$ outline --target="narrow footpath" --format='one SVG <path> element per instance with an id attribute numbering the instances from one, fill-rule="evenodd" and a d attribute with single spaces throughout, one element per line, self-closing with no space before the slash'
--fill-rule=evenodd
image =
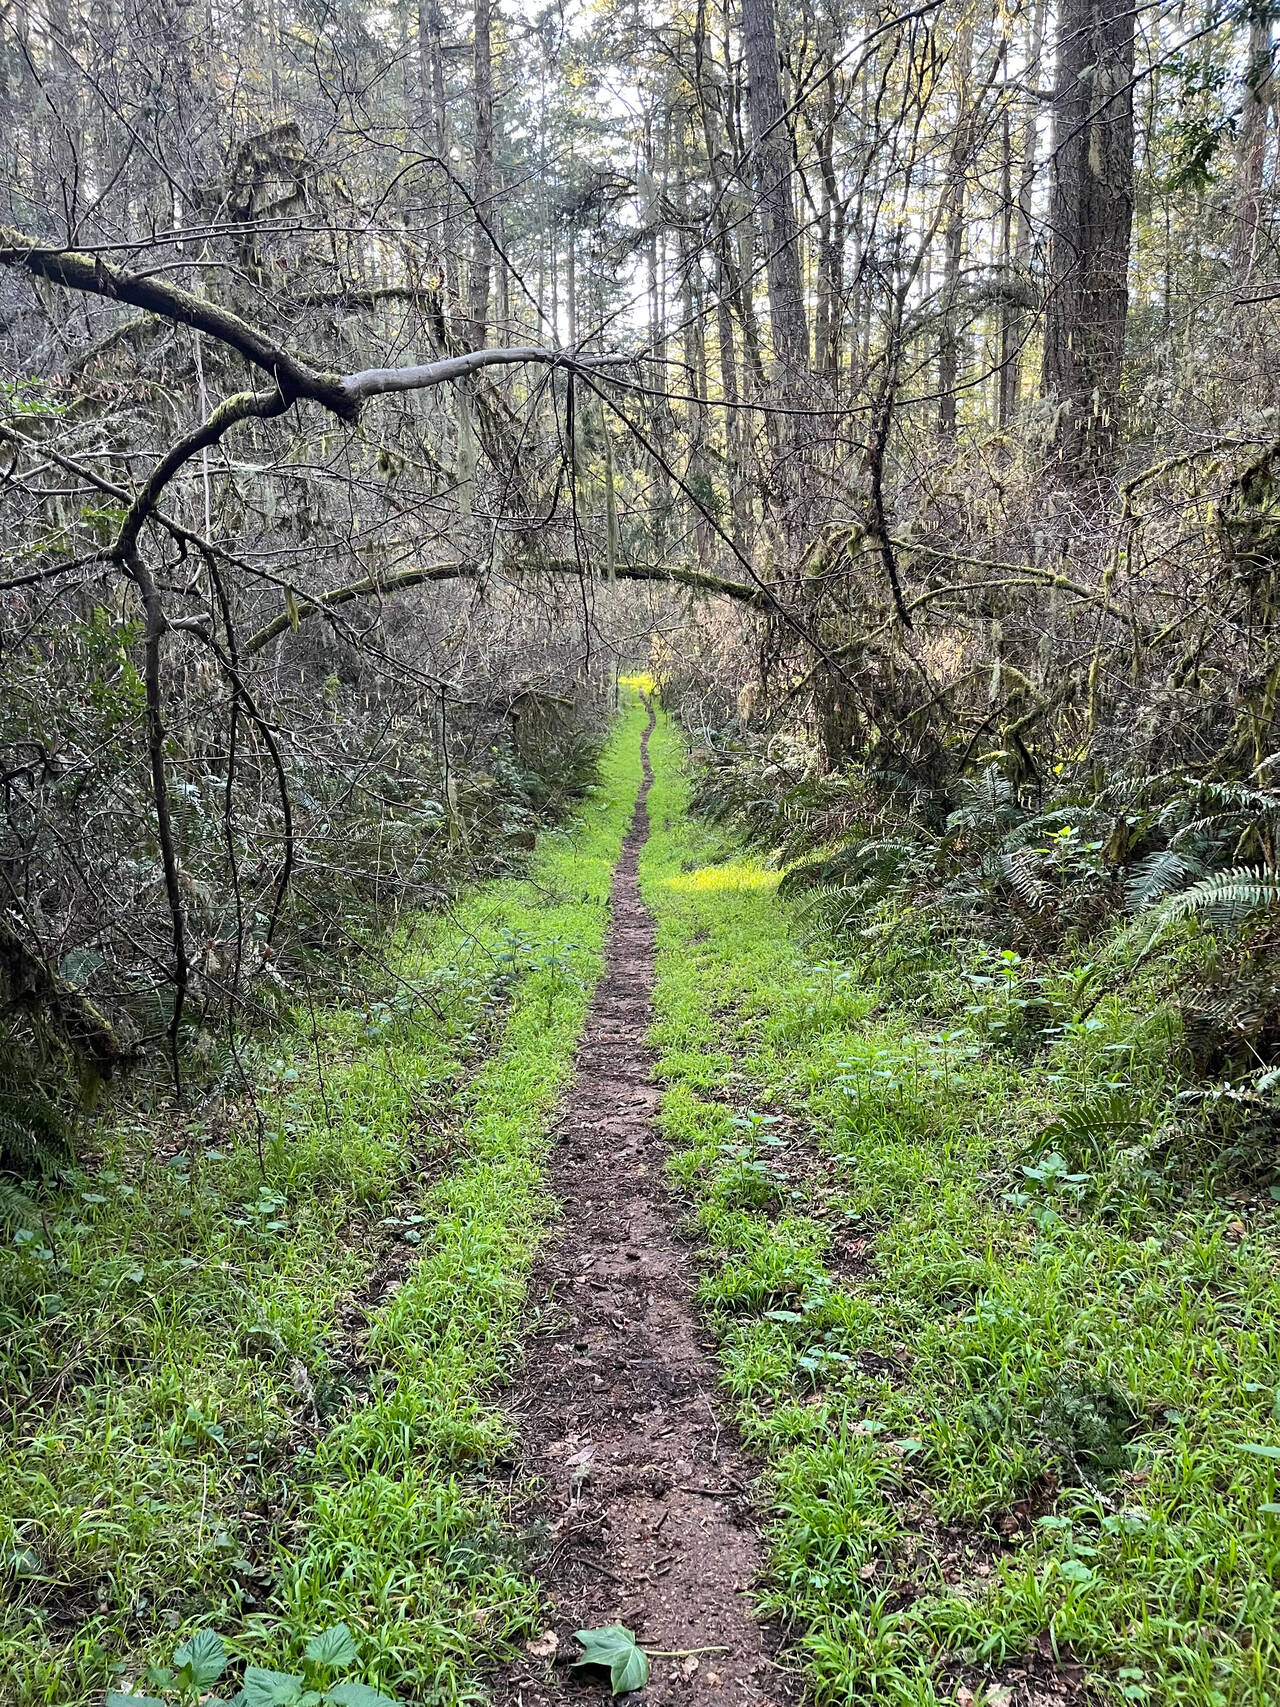
<path id="1" fill-rule="evenodd" d="M 651 1657 L 651 1682 L 635 1702 L 777 1707 L 787 1698 L 785 1675 L 769 1658 L 769 1633 L 751 1615 L 750 1585 L 760 1566 L 759 1540 L 748 1496 L 751 1471 L 716 1412 L 714 1351 L 699 1328 L 691 1301 L 695 1266 L 673 1230 L 678 1211 L 664 1185 L 665 1148 L 655 1121 L 659 1099 L 646 1037 L 651 1018 L 655 952 L 653 920 L 640 899 L 636 866 L 649 830 L 647 800 L 652 778 L 647 746 L 656 720 L 652 707 L 642 740 L 643 784 L 615 876 L 605 968 L 588 1015 L 574 1083 L 560 1112 L 548 1178 L 563 1207 L 561 1235 L 536 1266 L 529 1286 L 533 1321 L 525 1373 L 511 1397 L 523 1475 L 541 1489 L 537 1506 L 524 1515 L 544 1545 L 541 1576 L 555 1618 L 497 1690 L 506 1707 L 608 1696 L 605 1675 L 567 1669 L 580 1652 L 572 1632 L 617 1623 L 628 1626 Z"/>

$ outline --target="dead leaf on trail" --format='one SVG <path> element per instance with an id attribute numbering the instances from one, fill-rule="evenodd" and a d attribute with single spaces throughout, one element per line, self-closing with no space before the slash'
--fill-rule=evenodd
<path id="1" fill-rule="evenodd" d="M 972 1707 L 975 1699 L 973 1692 L 965 1686 L 959 1686 L 956 1691 L 956 1698 L 957 1707 Z"/>
<path id="2" fill-rule="evenodd" d="M 700 1662 L 697 1656 L 689 1654 L 682 1659 L 678 1668 L 682 1677 L 686 1681 L 690 1680 L 698 1670 Z"/>
<path id="3" fill-rule="evenodd" d="M 525 1644 L 526 1651 L 535 1658 L 544 1659 L 553 1658 L 558 1651 L 559 1643 L 559 1638 L 554 1630 L 548 1630 L 542 1635 L 528 1640 Z"/>
<path id="4" fill-rule="evenodd" d="M 594 1445 L 589 1444 L 566 1459 L 566 1465 L 570 1470 L 572 1482 L 576 1484 L 590 1478 L 595 1452 Z"/>
<path id="5" fill-rule="evenodd" d="M 1006 1687 L 997 1687 L 988 1691 L 985 1698 L 985 1707 L 1011 1707 L 1012 1697 L 1012 1690 Z"/>

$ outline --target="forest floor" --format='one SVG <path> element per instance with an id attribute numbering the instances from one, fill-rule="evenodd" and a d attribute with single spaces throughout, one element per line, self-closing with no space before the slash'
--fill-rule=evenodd
<path id="1" fill-rule="evenodd" d="M 1067 1707 L 1090 1698 L 1227 1707 L 1280 1700 L 1275 1584 L 1280 1580 L 1280 1284 L 1274 1203 L 1263 1193 L 1165 1181 L 1136 1140 L 1103 1157 L 1072 1110 L 1103 1098 L 1130 1135 L 1168 1090 L 1171 1025 L 1156 992 L 1110 1001 L 1040 1054 L 1010 1048 L 1011 979 L 878 984 L 799 932 L 772 870 L 691 815 L 683 749 L 671 722 L 631 700 L 576 826 L 542 840 L 527 878 L 483 886 L 452 919 L 406 924 L 395 947 L 402 979 L 381 1003 L 322 1015 L 259 1067 L 261 1126 L 246 1107 L 141 1110 L 39 1198 L 39 1218 L 0 1263 L 6 1445 L 0 1464 L 0 1703 L 98 1703 L 105 1687 L 174 1704 L 245 1686 L 244 1707 L 313 1701 L 524 1704 L 606 1700 L 605 1674 L 577 1667 L 577 1631 L 624 1627 L 614 1646 L 640 1701 L 756 1707 L 795 1701 Z"/>

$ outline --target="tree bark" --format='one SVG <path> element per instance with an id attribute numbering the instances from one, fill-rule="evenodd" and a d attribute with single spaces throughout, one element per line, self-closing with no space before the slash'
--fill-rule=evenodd
<path id="1" fill-rule="evenodd" d="M 1064 467 L 1076 474 L 1103 472 L 1114 458 L 1118 434 L 1117 406 L 1122 367 L 1128 298 L 1127 279 L 1133 212 L 1133 112 L 1134 12 L 1130 0 L 1063 0 L 1059 16 L 1054 97 L 1054 165 L 1050 209 L 1049 294 L 1046 313 L 1043 382 L 1045 393 L 1060 406 L 1054 446 Z"/>
<path id="2" fill-rule="evenodd" d="M 474 187 L 474 230 L 469 288 L 469 312 L 468 341 L 473 349 L 481 347 L 485 341 L 493 250 L 490 229 L 493 187 L 494 143 L 494 106 L 491 25 L 491 0 L 475 0 L 474 25 L 474 80 L 473 89 L 475 136 Z"/>
<path id="3" fill-rule="evenodd" d="M 948 157 L 943 225 L 944 262 L 940 304 L 942 315 L 938 357 L 939 387 L 938 418 L 939 435 L 944 441 L 955 442 L 958 422 L 957 390 L 960 374 L 960 336 L 955 312 L 965 245 L 966 183 L 972 149 L 973 122 L 970 89 L 972 64 L 973 28 L 971 20 L 962 23 L 955 52 L 959 72 L 956 118 Z"/>
<path id="4" fill-rule="evenodd" d="M 0 996 L 8 1007 L 34 1014 L 51 1023 L 65 1043 L 101 1077 L 109 1077 L 115 1068 L 131 1060 L 131 1053 L 110 1024 L 87 997 L 64 982 L 46 961 L 30 949 L 0 914 Z"/>
<path id="5" fill-rule="evenodd" d="M 1020 133 L 1020 173 L 1017 194 L 1015 233 L 1010 260 L 1019 282 L 1026 278 L 1031 261 L 1033 240 L 1033 199 L 1037 162 L 1037 103 L 1034 97 L 1027 100 Z M 1011 293 L 1006 293 L 1001 330 L 1002 335 L 999 412 L 1000 425 L 1010 427 L 1018 412 L 1022 396 L 1023 352 L 1027 322 L 1025 311 L 1013 302 Z M 1027 32 L 1028 76 L 1034 81 L 1039 76 L 1044 44 L 1046 5 L 1033 3 Z M 1010 156 L 1007 169 L 1011 180 L 1013 162 Z M 1007 197 L 1011 182 L 1004 192 Z"/>
<path id="6" fill-rule="evenodd" d="M 447 168 L 449 142 L 446 92 L 444 72 L 443 25 L 439 0 L 424 0 L 419 9 L 420 30 L 425 29 L 425 49 L 420 42 L 420 53 L 425 52 L 423 75 L 430 83 L 431 147 L 442 175 L 445 206 L 441 240 L 443 277 L 447 316 L 456 324 L 460 301 L 459 263 L 456 252 L 456 220 L 452 210 L 454 190 Z M 445 344 L 449 341 L 446 327 Z"/>
<path id="7" fill-rule="evenodd" d="M 1007 431 L 1014 417 L 1017 396 L 1018 350 L 1015 320 L 1016 310 L 1005 295 L 1000 304 L 996 386 L 996 419 L 999 430 Z M 999 257 L 1002 277 L 1007 281 L 1011 272 L 1013 249 L 1012 140 L 1009 114 L 1006 108 L 1001 117 L 1001 194 L 999 236 Z"/>
<path id="8" fill-rule="evenodd" d="M 756 184 L 765 247 L 773 345 L 784 388 L 792 390 L 809 366 L 809 340 L 804 308 L 793 183 L 792 147 L 781 87 L 776 25 L 773 0 L 742 0 L 743 39 L 749 82 L 748 93 Z"/>
<path id="9" fill-rule="evenodd" d="M 1257 16 L 1250 23 L 1244 99 L 1240 117 L 1236 181 L 1236 201 L 1232 250 L 1233 276 L 1237 286 L 1247 283 L 1255 267 L 1262 206 L 1268 113 L 1275 95 L 1270 21 Z"/>

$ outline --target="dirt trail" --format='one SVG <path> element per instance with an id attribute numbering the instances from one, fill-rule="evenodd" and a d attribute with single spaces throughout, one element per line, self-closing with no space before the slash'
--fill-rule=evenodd
<path id="1" fill-rule="evenodd" d="M 614 880 L 605 970 L 594 996 L 578 1057 L 576 1082 L 561 1110 L 548 1177 L 564 1208 L 562 1235 L 536 1267 L 529 1296 L 540 1310 L 529 1342 L 526 1374 L 512 1397 L 523 1473 L 541 1483 L 542 1495 L 527 1518 L 546 1538 L 542 1578 L 555 1612 L 556 1656 L 546 1640 L 509 1671 L 496 1693 L 506 1707 L 607 1697 L 604 1675 L 566 1670 L 579 1651 L 573 1631 L 621 1622 L 647 1650 L 685 1650 L 686 1658 L 652 1658 L 650 1684 L 633 1702 L 777 1707 L 788 1698 L 784 1676 L 768 1659 L 769 1633 L 751 1616 L 749 1586 L 760 1565 L 758 1537 L 746 1492 L 752 1472 L 716 1413 L 712 1353 L 692 1308 L 693 1263 L 673 1232 L 675 1208 L 662 1181 L 665 1149 L 654 1123 L 659 1099 L 645 1038 L 651 1015 L 655 931 L 637 883 L 637 859 L 648 834 L 652 708 L 642 744 L 644 783 Z"/>

